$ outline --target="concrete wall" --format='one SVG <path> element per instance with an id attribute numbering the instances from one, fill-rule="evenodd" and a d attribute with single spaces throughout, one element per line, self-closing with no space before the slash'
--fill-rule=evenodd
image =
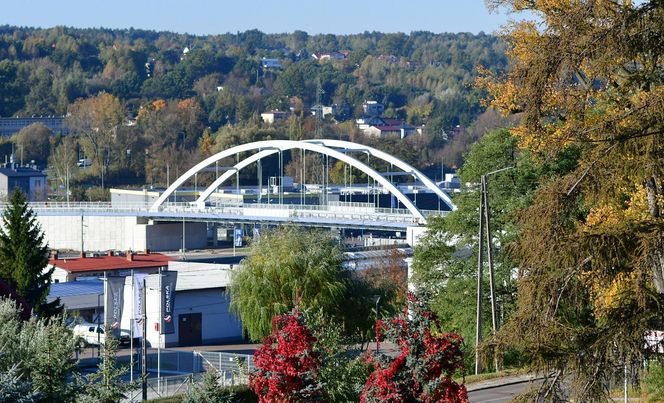
<path id="1" fill-rule="evenodd" d="M 162 223 L 158 222 L 153 225 L 146 226 L 146 238 L 147 248 L 154 251 L 177 250 L 181 249 L 182 243 L 182 223 Z M 207 246 L 207 227 L 206 223 L 195 222 L 185 223 L 185 243 L 186 249 L 195 249 Z"/>
<path id="2" fill-rule="evenodd" d="M 182 223 L 150 223 L 146 219 L 134 217 L 103 216 L 42 216 L 36 216 L 45 235 L 45 240 L 51 249 L 60 249 L 81 250 L 81 237 L 83 237 L 83 246 L 86 251 L 125 250 L 132 250 L 139 251 L 148 248 L 154 251 L 179 250 L 182 244 Z M 186 223 L 185 227 L 186 249 L 201 248 L 207 246 L 207 228 L 205 223 Z M 83 228 L 80 227 L 83 219 Z"/>

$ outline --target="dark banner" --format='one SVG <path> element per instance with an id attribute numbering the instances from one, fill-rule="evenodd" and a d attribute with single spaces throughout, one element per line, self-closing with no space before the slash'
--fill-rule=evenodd
<path id="1" fill-rule="evenodd" d="M 107 277 L 106 280 L 105 301 L 104 312 L 104 322 L 105 326 L 111 329 L 111 334 L 117 338 L 120 336 L 120 329 L 124 300 L 124 289 L 125 277 Z"/>
<path id="2" fill-rule="evenodd" d="M 175 329 L 173 316 L 174 312 L 174 304 L 175 292 L 177 277 L 177 272 L 173 271 L 163 271 L 161 277 L 161 319 L 160 334 L 170 334 L 174 333 Z"/>

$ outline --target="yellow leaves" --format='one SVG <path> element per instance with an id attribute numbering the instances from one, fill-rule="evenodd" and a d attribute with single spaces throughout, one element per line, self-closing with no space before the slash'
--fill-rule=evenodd
<path id="1" fill-rule="evenodd" d="M 647 192 L 645 186 L 641 185 L 636 185 L 630 190 L 625 189 L 620 191 L 628 200 L 621 205 L 615 204 L 600 204 L 591 208 L 581 229 L 583 232 L 614 232 L 611 230 L 623 230 L 626 225 L 642 223 L 651 219 L 648 210 Z"/>
<path id="2" fill-rule="evenodd" d="M 613 227 L 620 224 L 624 218 L 624 213 L 613 206 L 607 205 L 601 205 L 591 209 L 590 213 L 587 215 L 585 225 L 586 229 L 596 229 L 600 227 Z"/>
<path id="3" fill-rule="evenodd" d="M 638 290 L 638 276 L 636 272 L 624 273 L 626 272 L 618 272 L 609 283 L 603 278 L 598 278 L 587 273 L 585 273 L 581 276 L 583 281 L 590 291 L 595 316 L 599 319 L 605 318 L 614 311 L 629 307 L 633 302 Z"/>

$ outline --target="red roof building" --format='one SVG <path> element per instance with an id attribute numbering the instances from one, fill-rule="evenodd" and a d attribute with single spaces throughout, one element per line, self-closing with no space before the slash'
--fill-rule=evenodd
<path id="1" fill-rule="evenodd" d="M 157 253 L 137 254 L 129 252 L 124 255 L 118 255 L 110 253 L 105 256 L 100 256 L 80 258 L 58 258 L 57 254 L 49 259 L 48 269 L 55 267 L 52 277 L 52 281 L 56 283 L 61 282 L 75 281 L 78 277 L 101 277 L 106 273 L 116 275 L 128 275 L 133 270 L 138 273 L 157 273 L 159 268 L 168 266 L 168 262 L 176 259 L 169 256 Z"/>

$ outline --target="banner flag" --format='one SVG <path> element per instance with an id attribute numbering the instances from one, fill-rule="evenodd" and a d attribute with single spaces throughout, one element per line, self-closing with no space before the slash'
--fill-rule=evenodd
<path id="1" fill-rule="evenodd" d="M 242 238 L 243 233 L 242 228 L 234 228 L 234 246 L 238 247 L 242 247 L 243 243 L 243 239 Z"/>
<path id="2" fill-rule="evenodd" d="M 133 333 L 134 338 L 141 338 L 143 335 L 142 317 L 143 311 L 143 282 L 147 277 L 147 273 L 135 273 L 133 281 L 133 296 L 134 300 L 133 325 L 134 326 Z"/>
<path id="3" fill-rule="evenodd" d="M 170 334 L 175 333 L 173 316 L 174 310 L 174 303 L 177 275 L 177 271 L 163 271 L 161 281 L 161 311 L 162 315 L 161 319 L 161 323 L 159 328 L 160 334 Z"/>
<path id="4" fill-rule="evenodd" d="M 104 316 L 104 323 L 105 327 L 109 327 L 113 336 L 117 338 L 120 336 L 120 329 L 124 300 L 124 290 L 125 276 L 110 276 L 106 278 Z"/>

